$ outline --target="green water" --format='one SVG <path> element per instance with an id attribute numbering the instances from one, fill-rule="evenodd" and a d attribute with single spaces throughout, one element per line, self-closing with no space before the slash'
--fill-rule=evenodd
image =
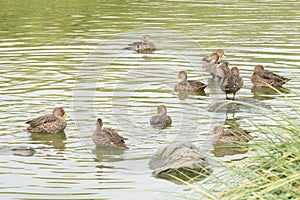
<path id="1" fill-rule="evenodd" d="M 230 121 L 243 128 L 252 130 L 257 137 L 257 141 L 263 140 L 265 136 L 255 131 L 251 122 L 267 127 L 275 125 L 263 112 L 240 106 L 234 111 L 211 112 L 209 108 L 215 99 L 224 99 L 225 95 L 210 81 L 210 75 L 201 68 L 201 59 L 218 48 L 223 48 L 230 66 L 238 66 L 245 85 L 237 94 L 238 99 L 248 102 L 257 102 L 296 117 L 293 107 L 299 105 L 300 47 L 300 4 L 296 1 L 173 1 L 160 2 L 108 1 L 16 1 L 0 0 L 0 111 L 0 127 L 1 145 L 27 144 L 37 149 L 37 153 L 31 157 L 0 155 L 0 196 L 5 199 L 138 199 L 176 199 L 174 195 L 179 194 L 178 200 L 189 194 L 188 187 L 152 177 L 147 163 L 158 147 L 174 141 L 192 141 L 216 161 L 238 160 L 247 156 L 245 151 L 214 153 L 209 132 L 214 125 L 228 125 Z M 31 134 L 24 131 L 26 127 L 25 121 L 51 112 L 54 106 L 63 106 L 68 116 L 68 125 L 64 134 L 52 135 Z M 103 118 L 104 126 L 113 128 L 128 139 L 129 150 L 123 151 L 95 148 L 91 139 L 97 117 Z M 262 64 L 268 69 L 292 79 L 284 87 L 284 94 L 268 91 L 256 91 L 249 78 L 256 64 Z M 173 92 L 177 73 L 181 70 L 187 70 L 190 79 L 196 79 L 209 84 L 205 95 L 192 95 L 182 100 Z M 152 54 L 144 55 L 122 49 L 129 43 L 139 40 L 142 34 L 151 34 L 159 49 Z M 173 121 L 173 126 L 163 130 L 151 128 L 148 121 L 159 104 L 165 104 Z M 292 100 L 287 102 L 286 97 Z"/>

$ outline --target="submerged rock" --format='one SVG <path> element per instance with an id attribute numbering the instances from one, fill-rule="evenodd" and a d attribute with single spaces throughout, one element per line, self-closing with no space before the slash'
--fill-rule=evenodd
<path id="1" fill-rule="evenodd" d="M 27 156 L 32 156 L 36 151 L 35 149 L 29 146 L 0 146 L 0 155 L 10 155 Z"/>
<path id="2" fill-rule="evenodd" d="M 210 171 L 210 166 L 208 161 L 206 157 L 200 152 L 198 148 L 191 143 L 187 142 L 177 142 L 158 149 L 156 153 L 151 159 L 149 163 L 149 168 L 153 170 L 153 175 L 158 177 L 163 178 L 169 179 L 173 177 L 177 177 L 184 180 L 198 176 L 207 175 Z"/>

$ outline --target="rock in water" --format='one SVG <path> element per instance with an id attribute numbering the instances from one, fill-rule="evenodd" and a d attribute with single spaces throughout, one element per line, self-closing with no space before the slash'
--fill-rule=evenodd
<path id="1" fill-rule="evenodd" d="M 0 149 L 0 155 L 10 155 L 27 156 L 32 156 L 36 151 L 35 149 L 29 146 L 1 146 Z"/>
<path id="2" fill-rule="evenodd" d="M 206 157 L 200 152 L 198 148 L 191 143 L 187 142 L 177 142 L 158 149 L 156 153 L 151 159 L 149 163 L 149 168 L 153 170 L 153 175 L 161 178 L 165 178 L 169 179 L 175 176 L 181 179 L 185 179 L 192 178 L 196 176 L 205 175 L 210 172 L 210 166 L 208 161 Z"/>

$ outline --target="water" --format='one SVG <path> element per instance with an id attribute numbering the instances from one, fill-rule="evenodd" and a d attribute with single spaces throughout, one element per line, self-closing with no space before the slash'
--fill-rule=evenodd
<path id="1" fill-rule="evenodd" d="M 212 85 L 209 75 L 200 66 L 201 59 L 218 48 L 224 48 L 230 66 L 237 66 L 244 80 L 244 86 L 237 94 L 238 99 L 253 102 L 258 99 L 261 105 L 271 106 L 274 111 L 282 111 L 297 118 L 292 107 L 299 104 L 300 46 L 299 32 L 300 28 L 299 2 L 290 1 L 278 1 L 234 2 L 225 0 L 215 2 L 207 1 L 127 2 L 111 1 L 107 3 L 99 1 L 13 1 L 1 0 L 0 5 L 0 90 L 1 106 L 0 127 L 1 145 L 27 144 L 37 149 L 37 153 L 33 157 L 0 156 L 0 194 L 3 199 L 34 199 L 38 198 L 55 199 L 138 199 L 174 199 L 174 195 L 181 199 L 189 192 L 188 187 L 152 177 L 147 163 L 158 147 L 179 140 L 191 140 L 215 160 L 237 160 L 247 156 L 247 152 L 219 157 L 223 153 L 212 154 L 211 137 L 209 132 L 214 125 L 232 122 L 246 129 L 250 129 L 258 136 L 255 140 L 262 140 L 265 136 L 259 133 L 251 126 L 251 122 L 271 127 L 276 124 L 266 117 L 266 113 L 241 106 L 234 112 L 212 112 L 207 109 L 216 99 L 222 99 L 225 95 Z M 68 125 L 64 134 L 52 135 L 31 134 L 24 131 L 26 127 L 25 121 L 51 112 L 54 106 L 63 106 L 68 116 Z M 127 143 L 130 149 L 124 152 L 116 150 L 95 148 L 91 140 L 97 116 L 104 120 L 104 126 L 113 128 L 129 139 Z M 256 64 L 262 64 L 268 69 L 292 79 L 285 85 L 283 95 L 268 91 L 255 91 L 249 78 Z M 181 70 L 187 70 L 190 79 L 196 79 L 209 84 L 205 95 L 190 95 L 185 99 L 179 99 L 173 90 L 176 81 L 176 74 Z M 138 54 L 123 49 L 127 44 L 138 40 L 144 33 L 151 34 L 159 49 L 152 54 Z M 155 129 L 149 126 L 149 119 L 155 113 L 156 105 L 165 104 L 173 121 L 172 127 L 163 130 Z M 294 101 L 287 102 L 285 96 Z"/>

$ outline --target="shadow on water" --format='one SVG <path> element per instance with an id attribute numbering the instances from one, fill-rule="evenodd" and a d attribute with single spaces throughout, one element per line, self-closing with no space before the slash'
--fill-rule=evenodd
<path id="1" fill-rule="evenodd" d="M 286 88 L 282 87 L 278 87 L 274 88 L 262 86 L 261 87 L 255 86 L 254 85 L 251 89 L 251 93 L 252 92 L 254 96 L 252 97 L 258 100 L 269 100 L 274 99 L 279 95 L 285 94 L 289 94 L 290 92 L 290 90 Z"/>
<path id="2" fill-rule="evenodd" d="M 38 141 L 38 143 L 43 144 L 49 145 L 54 147 L 56 149 L 65 150 L 65 146 L 66 146 L 65 142 L 67 139 L 66 134 L 63 132 L 60 133 L 52 134 L 31 133 L 30 136 L 31 140 L 34 141 Z"/>

